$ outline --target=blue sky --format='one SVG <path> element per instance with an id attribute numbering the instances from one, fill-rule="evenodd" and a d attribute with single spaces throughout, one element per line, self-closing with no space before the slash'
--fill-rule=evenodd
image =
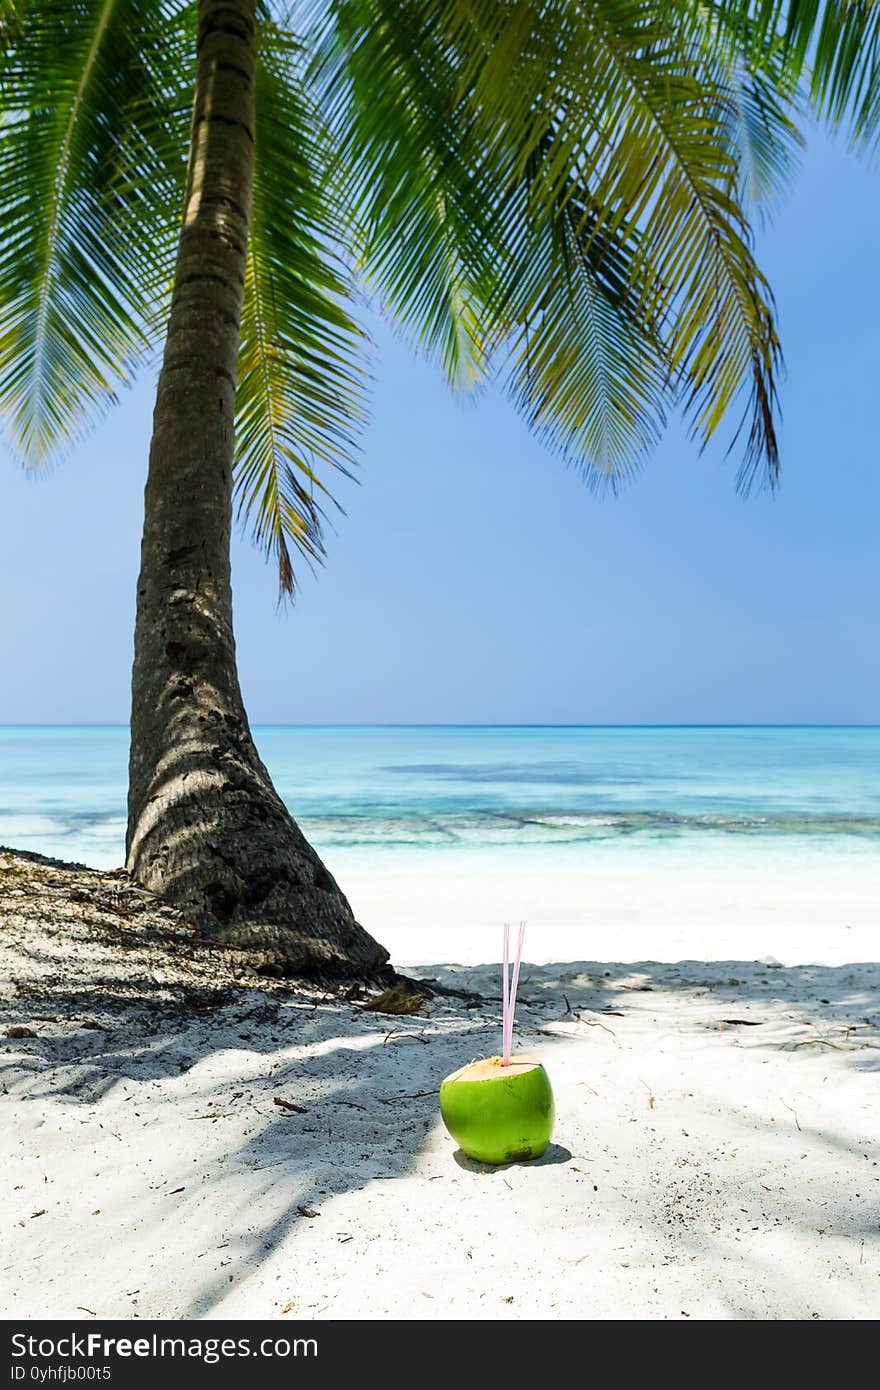
<path id="1" fill-rule="evenodd" d="M 759 236 L 759 255 L 776 291 L 787 367 L 783 390 L 783 475 L 779 493 L 740 500 L 734 489 L 735 462 L 720 445 L 701 456 L 674 425 L 648 469 L 616 499 L 596 500 L 565 465 L 539 447 L 498 391 L 463 403 L 387 329 L 381 327 L 372 423 L 364 442 L 360 483 L 339 489 L 348 514 L 339 518 L 326 567 L 305 582 L 295 609 L 278 611 L 274 573 L 241 537 L 234 550 L 237 640 L 245 699 L 254 722 L 880 722 L 880 582 L 878 433 L 880 278 L 880 175 L 839 145 L 814 138 L 801 175 L 771 227 Z M 50 475 L 28 479 L 7 452 L 0 457 L 3 505 L 0 514 L 0 722 L 125 722 L 127 715 L 133 608 L 151 408 L 151 383 L 131 390 L 104 424 Z"/>

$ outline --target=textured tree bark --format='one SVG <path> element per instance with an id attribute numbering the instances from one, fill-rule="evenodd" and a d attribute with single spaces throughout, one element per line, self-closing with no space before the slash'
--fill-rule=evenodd
<path id="1" fill-rule="evenodd" d="M 346 899 L 287 811 L 260 760 L 251 736 L 238 681 L 233 637 L 230 562 L 235 393 L 254 154 L 255 0 L 200 0 L 197 73 L 188 179 L 166 346 L 157 391 L 147 486 L 133 666 L 127 869 L 138 882 L 185 908 L 208 934 L 220 941 L 254 949 L 261 961 L 288 971 L 343 976 L 375 974 L 387 961 L 387 952 L 357 924 Z"/>

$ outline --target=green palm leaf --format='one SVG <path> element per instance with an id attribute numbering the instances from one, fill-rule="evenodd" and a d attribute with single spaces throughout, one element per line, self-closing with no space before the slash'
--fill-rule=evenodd
<path id="1" fill-rule="evenodd" d="M 594 236 L 596 211 L 584 205 L 579 191 L 563 190 L 555 219 L 545 225 L 528 217 L 530 186 L 526 180 L 520 195 L 526 206 L 517 222 L 509 269 L 494 306 L 506 356 L 509 391 L 538 437 L 573 461 L 592 485 L 616 487 L 649 455 L 659 438 L 671 393 L 662 342 L 657 332 L 635 313 L 629 282 L 631 265 L 620 240 Z"/>
<path id="2" fill-rule="evenodd" d="M 294 592 L 291 545 L 309 560 L 322 556 L 322 501 L 330 496 L 323 474 L 330 468 L 347 472 L 352 462 L 355 436 L 363 416 L 362 336 L 349 312 L 351 282 L 334 248 L 339 226 L 333 192 L 326 176 L 327 151 L 320 120 L 301 83 L 302 53 L 299 43 L 267 21 L 261 26 L 256 86 L 255 183 L 247 265 L 237 404 L 236 491 L 240 512 L 252 518 L 254 537 L 277 559 L 281 592 Z"/>
<path id="3" fill-rule="evenodd" d="M 780 75 L 784 64 L 785 84 L 790 92 L 803 83 L 818 114 L 835 124 L 848 122 L 854 141 L 873 145 L 880 133 L 880 7 L 875 0 L 715 0 L 711 7 L 724 34 L 731 36 L 747 52 L 754 71 L 773 65 L 777 87 L 782 87 Z"/>
<path id="4" fill-rule="evenodd" d="M 738 196 L 745 210 L 756 209 L 762 216 L 775 210 L 798 168 L 805 141 L 794 117 L 799 113 L 796 92 L 789 92 L 764 70 L 751 68 L 746 57 L 734 48 L 730 52 L 727 82 L 730 99 L 720 115 L 728 121 L 731 143 L 739 169 Z"/>
<path id="5" fill-rule="evenodd" d="M 181 95 L 187 84 L 187 65 L 177 63 L 182 7 L 157 0 L 36 0 L 19 8 L 18 21 L 0 60 L 3 106 L 0 121 L 0 180 L 4 201 L 3 237 L 0 243 L 0 403 L 13 445 L 33 464 L 73 438 L 113 400 L 113 387 L 131 377 L 133 365 L 150 347 L 149 326 L 170 267 L 177 218 L 169 215 L 169 188 L 182 178 Z"/>
<path id="6" fill-rule="evenodd" d="M 533 429 L 596 480 L 619 480 L 646 456 L 676 400 L 704 442 L 736 405 L 745 405 L 744 486 L 760 467 L 772 478 L 777 465 L 775 413 L 780 351 L 770 290 L 755 260 L 747 209 L 767 209 L 797 162 L 801 99 L 869 143 L 880 126 L 880 5 L 870 0 L 451 0 L 260 0 L 256 171 L 238 390 L 236 493 L 240 511 L 278 564 L 282 592 L 293 592 L 293 552 L 319 559 L 331 469 L 349 470 L 363 410 L 362 339 L 352 311 L 354 274 L 460 386 L 500 373 Z M 195 45 L 195 0 L 0 0 L 0 307 L 0 405 L 12 443 L 32 462 L 47 456 L 95 420 L 157 340 L 165 316 L 184 178 Z"/>
<path id="7" fill-rule="evenodd" d="M 494 367 L 505 371 L 510 391 L 537 432 L 586 467 L 605 476 L 628 470 L 656 440 L 666 385 L 655 334 L 630 314 L 620 270 L 626 255 L 620 245 L 604 259 L 591 254 L 559 201 L 557 220 L 534 218 L 529 186 L 539 151 L 512 180 L 491 141 L 476 139 L 477 117 L 462 99 L 461 55 L 447 28 L 456 6 L 395 0 L 337 0 L 319 74 L 332 126 L 341 132 L 340 165 L 349 192 L 364 275 L 396 320 L 411 330 L 455 384 L 474 384 Z"/>
<path id="8" fill-rule="evenodd" d="M 385 0 L 342 0 L 310 7 L 316 20 L 310 32 L 318 57 L 313 67 L 328 123 L 338 139 L 337 178 L 347 205 L 353 252 L 366 287 L 377 293 L 384 307 L 440 364 L 454 385 L 471 386 L 483 377 L 487 360 L 482 306 L 491 276 L 492 245 L 487 236 L 485 195 L 466 152 L 466 134 L 457 121 L 457 78 L 448 56 L 437 46 L 438 28 L 431 5 L 389 3 Z"/>
<path id="9" fill-rule="evenodd" d="M 774 411 L 779 350 L 769 289 L 751 253 L 751 231 L 736 195 L 742 169 L 733 135 L 742 109 L 730 82 L 730 65 L 703 45 L 694 7 L 633 0 L 519 0 L 338 0 L 334 7 L 352 102 L 344 123 L 361 164 L 354 167 L 368 207 L 366 256 L 369 272 L 386 287 L 386 299 L 434 345 L 437 341 L 438 306 L 463 304 L 484 356 L 514 346 L 513 389 L 530 420 L 589 468 L 630 467 L 657 435 L 666 383 L 671 379 L 701 438 L 708 439 L 737 397 L 750 396 L 744 482 L 762 460 L 772 476 L 777 464 Z M 399 130 L 410 129 L 421 156 L 417 162 Z M 448 293 L 450 263 L 465 293 Z M 445 236 L 436 235 L 436 209 L 442 197 Z"/>
<path id="10" fill-rule="evenodd" d="M 736 399 L 747 395 L 749 424 L 743 482 L 762 461 L 772 477 L 777 464 L 774 412 L 779 349 L 769 289 L 753 257 L 749 224 L 735 194 L 741 170 L 729 134 L 735 116 L 725 63 L 711 61 L 701 45 L 691 7 L 659 6 L 640 0 L 593 0 L 532 6 L 532 23 L 523 23 L 522 6 L 495 6 L 476 0 L 467 6 L 454 41 L 473 56 L 465 76 L 488 145 L 503 152 L 497 177 L 518 178 L 525 159 L 540 148 L 540 175 L 531 194 L 534 220 L 558 217 L 559 200 L 581 187 L 595 227 L 590 236 L 619 239 L 631 255 L 630 287 L 636 318 L 661 325 L 668 369 L 698 435 L 707 440 Z"/>

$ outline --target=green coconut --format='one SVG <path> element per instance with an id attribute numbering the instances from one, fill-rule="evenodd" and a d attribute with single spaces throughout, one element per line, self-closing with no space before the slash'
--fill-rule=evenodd
<path id="1" fill-rule="evenodd" d="M 519 1054 L 505 1067 L 500 1056 L 472 1062 L 453 1073 L 442 1082 L 440 1093 L 440 1112 L 446 1128 L 466 1155 L 480 1162 L 497 1165 L 538 1158 L 546 1151 L 551 1136 L 555 1114 L 553 1092 L 546 1071 L 538 1059 Z"/>

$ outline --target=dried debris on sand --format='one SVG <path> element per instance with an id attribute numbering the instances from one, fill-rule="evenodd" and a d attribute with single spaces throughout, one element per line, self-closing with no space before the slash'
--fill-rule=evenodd
<path id="1" fill-rule="evenodd" d="M 255 955 L 210 941 L 176 908 L 133 883 L 124 870 L 104 871 L 0 847 L 0 979 L 14 986 L 16 995 L 50 1003 L 59 988 L 68 996 L 79 993 L 112 1011 L 140 1002 L 163 1008 L 206 1009 L 228 1002 L 241 989 L 295 993 L 304 997 L 363 999 L 377 995 L 377 989 L 317 979 L 288 981 L 274 965 L 254 964 Z M 419 995 L 404 978 L 394 983 L 390 1012 L 416 1012 Z M 381 998 L 370 1006 L 385 1011 Z"/>

